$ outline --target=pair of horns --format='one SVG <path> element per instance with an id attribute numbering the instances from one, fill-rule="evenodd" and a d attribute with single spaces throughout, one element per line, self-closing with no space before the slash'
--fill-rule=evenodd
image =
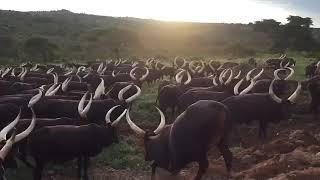
<path id="1" fill-rule="evenodd" d="M 20 80 L 20 81 L 24 81 L 26 75 L 28 71 L 26 68 L 22 68 L 22 70 L 18 76 Z"/>
<path id="2" fill-rule="evenodd" d="M 186 60 L 183 58 L 178 56 L 174 59 L 174 63 L 175 67 L 178 67 L 177 61 L 178 59 L 182 59 L 183 61 L 183 63 L 181 67 L 179 68 L 184 68 L 186 65 Z"/>
<path id="3" fill-rule="evenodd" d="M 71 81 L 72 77 L 67 77 L 69 78 L 66 78 L 62 84 L 62 86 L 61 87 L 63 92 L 67 92 L 68 87 Z"/>
<path id="4" fill-rule="evenodd" d="M 230 69 L 225 69 L 221 72 L 219 76 L 219 80 L 220 84 L 222 84 L 226 85 L 230 83 L 232 79 L 233 75 L 233 70 L 229 68 Z M 224 82 L 223 77 L 224 79 L 229 71 L 230 73 L 230 74 L 226 82 Z"/>
<path id="5" fill-rule="evenodd" d="M 139 135 L 145 136 L 144 135 L 147 133 L 144 130 L 139 127 L 131 120 L 130 115 L 130 110 L 128 109 L 126 113 L 126 119 L 130 127 L 133 131 Z M 156 107 L 156 108 L 160 114 L 160 122 L 158 126 L 153 132 L 157 135 L 162 131 L 165 126 L 165 117 L 163 113 L 160 109 Z"/>
<path id="6" fill-rule="evenodd" d="M 126 108 L 121 114 L 115 121 L 111 122 L 111 114 L 116 108 L 120 106 L 121 105 L 117 105 L 117 106 L 112 107 L 107 113 L 105 117 L 106 123 L 107 124 L 109 124 L 113 127 L 117 125 L 125 114 L 126 114 L 127 110 Z"/>
<path id="7" fill-rule="evenodd" d="M 20 119 L 21 113 L 21 109 L 20 107 L 19 113 L 14 120 L 10 123 L 4 128 L 0 131 L 0 141 L 6 140 L 6 143 L 0 151 L 0 157 L 3 161 L 7 155 L 12 148 L 13 144 L 18 142 L 25 138 L 31 133 L 35 126 L 36 122 L 36 116 L 34 112 L 33 108 L 31 108 L 32 114 L 32 120 L 30 124 L 27 129 L 26 129 L 22 132 L 20 134 L 16 134 L 16 130 L 15 129 L 9 140 L 6 139 L 7 134 L 16 126 Z"/>
<path id="8" fill-rule="evenodd" d="M 273 90 L 273 86 L 275 81 L 275 79 L 273 80 L 272 81 L 269 87 L 269 94 L 272 99 L 278 103 L 281 103 L 282 101 L 282 99 L 277 96 L 274 92 Z M 296 89 L 294 92 L 287 100 L 291 102 L 292 103 L 294 103 L 297 97 L 301 90 L 301 84 L 299 81 Z"/>
<path id="9" fill-rule="evenodd" d="M 141 90 L 139 86 L 130 84 L 119 91 L 118 98 L 121 102 L 122 101 L 124 100 L 123 95 L 126 92 L 133 86 L 137 89 L 137 93 L 126 99 L 125 100 L 126 103 L 130 103 L 136 99 L 141 95 Z"/>
<path id="10" fill-rule="evenodd" d="M 144 75 L 143 74 L 141 78 L 139 78 L 139 81 L 144 81 L 147 77 L 149 74 L 149 69 L 145 67 L 143 68 L 147 71 L 146 72 Z M 133 80 L 137 80 L 137 79 L 134 74 L 134 72 L 139 68 L 137 67 L 133 68 L 130 72 L 130 76 Z"/>
<path id="11" fill-rule="evenodd" d="M 255 76 L 252 78 L 251 79 L 251 74 L 258 68 L 255 68 L 251 70 L 247 73 L 246 78 L 246 80 L 249 81 L 250 79 L 255 81 L 256 80 L 263 74 L 264 70 L 264 68 L 262 68 L 260 72 Z"/>
<path id="12" fill-rule="evenodd" d="M 185 70 L 184 70 L 180 71 L 180 72 L 176 74 L 175 78 L 177 83 L 179 84 L 183 83 L 182 82 L 183 75 L 182 75 L 185 71 L 187 74 L 187 79 L 184 83 L 184 85 L 186 85 L 190 83 L 191 81 L 191 76 L 189 72 Z"/>
<path id="13" fill-rule="evenodd" d="M 54 96 L 58 91 L 61 85 L 62 84 L 54 84 L 46 91 L 45 96 Z"/>
<path id="14" fill-rule="evenodd" d="M 244 78 L 240 80 L 234 87 L 234 95 L 244 95 L 251 91 L 251 90 L 254 86 L 255 82 L 256 81 L 252 79 L 250 82 L 249 86 L 244 89 L 244 90 L 239 93 L 239 88 L 243 82 L 244 80 Z"/>
<path id="15" fill-rule="evenodd" d="M 11 71 L 12 67 L 8 67 L 10 68 L 6 68 L 4 72 L 2 73 L 1 78 L 3 78 Z"/>
<path id="16" fill-rule="evenodd" d="M 51 74 L 54 70 L 54 68 L 51 68 L 47 70 L 46 73 L 47 74 Z"/>
<path id="17" fill-rule="evenodd" d="M 295 71 L 291 68 L 289 67 L 285 67 L 287 68 L 279 69 L 275 70 L 274 72 L 274 76 L 275 80 L 281 80 L 281 79 L 278 74 L 281 70 L 282 71 L 290 70 L 290 74 L 285 78 L 283 79 L 286 80 L 290 79 L 293 75 Z"/>
<path id="18" fill-rule="evenodd" d="M 205 68 L 205 65 L 203 61 L 201 59 L 200 63 L 201 61 L 201 66 L 197 66 L 197 67 L 194 65 L 195 61 L 191 61 L 189 64 L 189 68 L 190 70 L 193 74 L 198 73 L 202 73 Z"/>

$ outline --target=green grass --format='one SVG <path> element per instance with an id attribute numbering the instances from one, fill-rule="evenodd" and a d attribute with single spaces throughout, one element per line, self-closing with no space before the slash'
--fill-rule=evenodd
<path id="1" fill-rule="evenodd" d="M 144 150 L 142 145 L 138 143 L 136 136 L 128 126 L 124 118 L 119 125 L 121 137 L 120 138 L 120 142 L 104 149 L 104 151 L 92 160 L 91 164 L 92 168 L 109 166 L 115 169 L 123 169 L 143 171 L 150 170 L 149 163 L 144 161 Z M 157 94 L 158 83 L 150 85 L 144 85 L 142 89 L 142 95 L 133 105 L 130 114 L 133 121 L 139 126 L 144 129 L 154 129 L 158 125 L 160 117 L 155 107 L 155 101 Z M 315 58 L 310 58 L 302 54 L 290 54 L 289 52 L 288 57 L 293 57 L 297 63 L 295 69 L 294 79 L 301 80 L 305 79 L 304 72 L 305 66 L 311 62 L 309 60 Z M 19 163 L 20 166 L 18 170 L 7 170 L 8 179 L 13 180 L 18 180 L 22 179 L 27 180 L 32 179 L 32 170 Z M 45 169 L 45 172 L 52 171 L 72 176 L 76 175 L 76 162 L 69 162 L 63 165 L 51 165 Z M 240 62 L 244 62 L 249 58 L 238 58 L 231 61 Z M 257 58 L 260 63 L 269 56 L 265 55 Z M 271 57 L 279 57 L 278 55 L 274 55 Z M 302 93 L 306 95 L 307 91 Z"/>

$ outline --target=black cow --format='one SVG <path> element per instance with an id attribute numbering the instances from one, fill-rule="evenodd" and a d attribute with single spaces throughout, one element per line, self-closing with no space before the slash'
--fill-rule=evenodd
<path id="1" fill-rule="evenodd" d="M 274 81 L 271 82 L 269 89 L 269 93 L 245 94 L 247 95 L 233 96 L 228 98 L 221 102 L 228 107 L 231 113 L 231 118 L 233 123 L 248 123 L 254 120 L 259 120 L 259 137 L 265 139 L 267 135 L 266 129 L 269 122 L 279 122 L 280 120 L 284 120 L 289 118 L 291 111 L 292 104 L 298 95 L 301 89 L 301 85 L 298 81 L 298 86 L 295 92 L 287 99 L 282 99 L 275 95 L 273 91 L 273 87 Z"/>
<path id="2" fill-rule="evenodd" d="M 198 102 L 188 107 L 184 113 L 177 117 L 173 124 L 165 126 L 165 118 L 163 113 L 159 110 L 161 117 L 161 121 L 159 127 L 154 131 L 145 131 L 141 129 L 132 122 L 129 115 L 129 109 L 127 112 L 126 118 L 129 125 L 135 132 L 144 137 L 145 159 L 147 161 L 153 161 L 152 168 L 152 180 L 154 178 L 156 167 L 160 167 L 174 173 L 178 172 L 188 164 L 192 162 L 198 162 L 199 166 L 199 169 L 195 179 L 200 180 L 202 176 L 206 171 L 209 165 L 207 154 L 211 143 L 217 145 L 225 160 L 225 162 L 228 172 L 231 170 L 232 154 L 229 149 L 227 141 L 230 124 L 229 119 L 229 113 L 227 107 L 220 103 L 213 101 L 198 101 Z"/>
<path id="3" fill-rule="evenodd" d="M 309 107 L 310 112 L 312 113 L 315 120 L 318 119 L 318 109 L 320 105 L 320 76 L 318 75 L 317 75 L 313 77 L 312 78 L 305 81 L 304 84 L 308 89 L 311 97 L 311 101 Z"/>
<path id="4" fill-rule="evenodd" d="M 103 148 L 118 142 L 117 131 L 115 127 L 116 125 L 125 114 L 126 109 L 115 121 L 111 122 L 110 115 L 114 109 L 118 107 L 117 105 L 109 110 L 106 116 L 106 126 L 103 126 L 95 124 L 91 124 L 79 126 L 67 125 L 61 125 L 46 127 L 40 129 L 31 134 L 28 140 L 28 147 L 30 151 L 30 155 L 34 158 L 36 165 L 34 172 L 34 180 L 41 180 L 42 173 L 43 169 L 47 163 L 52 162 L 60 163 L 78 158 L 78 175 L 79 179 L 84 169 L 84 179 L 88 179 L 87 171 L 89 158 L 95 156 L 101 152 Z"/>

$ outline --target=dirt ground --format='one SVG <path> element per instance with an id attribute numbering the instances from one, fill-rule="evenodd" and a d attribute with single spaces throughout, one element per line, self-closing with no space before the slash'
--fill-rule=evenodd
<path id="1" fill-rule="evenodd" d="M 258 138 L 257 125 L 245 126 L 240 129 L 241 136 L 244 142 L 241 147 L 234 145 L 231 149 L 234 155 L 233 166 L 233 171 L 229 176 L 227 175 L 223 159 L 214 147 L 209 151 L 210 166 L 203 180 L 236 179 L 270 179 L 281 180 L 320 179 L 320 121 L 313 120 L 312 115 L 295 115 L 291 120 L 272 125 L 268 129 L 268 140 L 263 144 Z M 90 179 L 97 180 L 137 180 L 150 179 L 150 172 L 141 172 L 125 170 L 115 170 L 108 167 L 90 169 Z M 192 179 L 195 175 L 197 171 L 197 165 L 195 162 L 184 169 L 175 177 L 171 176 L 162 170 L 157 170 L 157 179 L 165 180 L 170 179 L 183 180 Z M 44 180 L 71 180 L 76 178 L 71 177 L 67 177 L 55 174 L 49 175 Z"/>

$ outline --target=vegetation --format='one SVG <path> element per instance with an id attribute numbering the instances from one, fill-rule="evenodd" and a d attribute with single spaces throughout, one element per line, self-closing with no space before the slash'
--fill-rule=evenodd
<path id="1" fill-rule="evenodd" d="M 319 50 L 320 34 L 320 30 L 309 28 L 312 24 L 312 19 L 295 16 L 288 17 L 288 23 L 283 25 L 274 20 L 262 20 L 248 25 L 240 24 L 194 23 L 181 23 L 165 22 L 132 18 L 120 18 L 90 15 L 84 14 L 78 14 L 65 10 L 42 12 L 23 12 L 0 10 L 0 57 L 1 63 L 9 63 L 17 61 L 34 60 L 38 61 L 69 60 L 84 60 L 102 58 L 157 56 L 166 57 L 172 57 L 178 55 L 188 56 L 215 57 L 244 57 L 263 53 L 278 52 L 286 50 L 293 50 L 313 52 Z"/>

